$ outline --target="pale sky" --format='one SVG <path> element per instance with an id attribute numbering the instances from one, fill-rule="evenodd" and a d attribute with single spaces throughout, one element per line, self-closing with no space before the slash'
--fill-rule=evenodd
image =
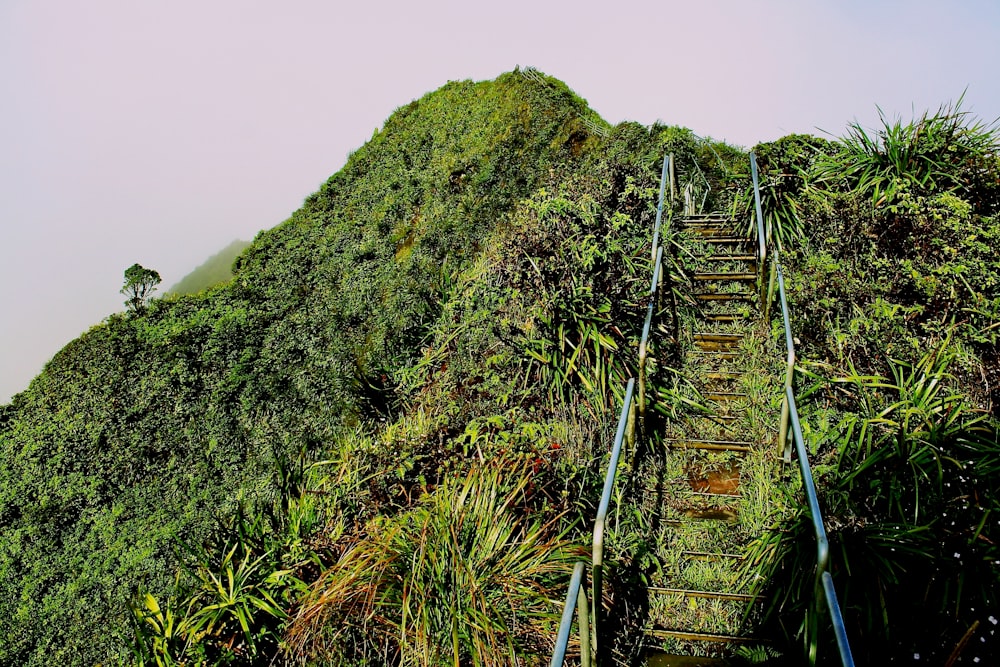
<path id="1" fill-rule="evenodd" d="M 367 140 L 393 110 L 453 79 L 488 79 L 528 64 L 563 80 L 608 121 L 666 122 L 747 147 L 794 132 L 842 134 L 848 122 L 876 123 L 876 107 L 904 118 L 955 99 L 968 87 L 965 107 L 989 122 L 1000 116 L 1000 3 L 995 0 L 942 1 L 672 0 L 600 2 L 507 1 L 498 3 L 436 0 L 379 2 L 300 0 L 0 0 L 0 368 L 0 403 L 22 389 L 58 349 L 112 312 L 122 310 L 122 271 L 134 262 L 159 270 L 167 288 L 235 238 L 252 239 L 257 232 L 281 222 Z"/>

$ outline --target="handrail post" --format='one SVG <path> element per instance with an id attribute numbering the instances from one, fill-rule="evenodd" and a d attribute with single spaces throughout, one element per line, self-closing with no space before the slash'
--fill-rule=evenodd
<path id="1" fill-rule="evenodd" d="M 578 617 L 578 629 L 580 637 L 581 667 L 592 667 L 591 638 L 590 618 L 588 602 L 585 586 L 582 585 L 577 595 Z M 579 561 L 575 567 L 583 571 L 585 568 L 585 562 Z"/>
<path id="2" fill-rule="evenodd" d="M 573 611 L 574 606 L 579 607 L 579 599 L 587 596 L 581 589 L 586 566 L 585 561 L 578 561 L 574 567 L 558 631 L 556 643 L 550 667 L 562 667 L 564 660 L 572 625 Z M 579 629 L 581 634 L 581 659 L 583 656 L 583 637 L 587 629 L 585 625 L 581 625 Z M 574 597 L 578 604 L 574 605 Z M 587 649 L 589 654 L 589 645 Z"/>
<path id="3" fill-rule="evenodd" d="M 669 153 L 669 169 L 670 193 L 671 209 L 674 205 L 676 200 L 676 179 L 675 170 L 674 153 Z"/>
<path id="4" fill-rule="evenodd" d="M 765 297 L 764 272 L 767 257 L 766 238 L 766 234 L 764 228 L 759 188 L 758 168 L 755 155 L 751 150 L 750 155 L 751 174 L 752 178 L 757 231 L 758 235 L 758 264 L 757 268 L 758 278 L 758 289 L 761 293 L 762 301 Z"/>
<path id="5" fill-rule="evenodd" d="M 598 654 L 600 646 L 599 621 L 602 603 L 604 537 L 608 512 L 619 460 L 628 427 L 633 415 L 633 402 L 636 380 L 631 378 L 628 383 L 609 464 L 601 499 L 595 523 L 592 553 L 592 594 L 593 606 L 592 611 L 594 640 L 592 646 L 594 654 Z"/>

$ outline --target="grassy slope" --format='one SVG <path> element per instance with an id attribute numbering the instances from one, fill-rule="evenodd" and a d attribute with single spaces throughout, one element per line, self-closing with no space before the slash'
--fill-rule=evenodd
<path id="1" fill-rule="evenodd" d="M 193 295 L 203 290 L 211 288 L 226 282 L 232 278 L 232 264 L 242 251 L 251 243 L 236 239 L 185 276 L 168 290 L 166 294 L 185 295 Z"/>
<path id="2" fill-rule="evenodd" d="M 0 637 L 0 661 L 9 664 L 91 664 L 117 654 L 128 631 L 125 602 L 140 584 L 164 592 L 175 566 L 171 552 L 174 535 L 196 542 L 218 518 L 269 497 L 275 460 L 288 458 L 301 449 L 316 451 L 346 428 L 391 412 L 399 404 L 386 379 L 421 357 L 420 344 L 442 309 L 441 296 L 452 272 L 470 266 L 487 236 L 544 177 L 570 169 L 589 141 L 578 117 L 592 113 L 561 84 L 541 84 L 511 73 L 489 83 L 454 82 L 396 111 L 377 135 L 282 225 L 261 234 L 239 260 L 234 282 L 205 294 L 155 301 L 144 316 L 114 315 L 65 347 L 0 416 Z"/>

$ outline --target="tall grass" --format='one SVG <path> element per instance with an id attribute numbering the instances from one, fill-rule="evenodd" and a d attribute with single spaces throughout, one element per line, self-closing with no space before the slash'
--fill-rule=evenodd
<path id="1" fill-rule="evenodd" d="M 580 550 L 566 541 L 560 518 L 537 519 L 530 459 L 508 459 L 476 464 L 464 478 L 451 478 L 421 499 L 417 507 L 396 517 L 375 519 L 348 544 L 307 595 L 288 631 L 288 647 L 298 658 L 342 665 L 358 661 L 405 665 L 511 665 L 526 653 L 545 654 L 559 619 L 558 599 Z"/>
<path id="2" fill-rule="evenodd" d="M 821 503 L 830 528 L 831 568 L 846 575 L 838 578 L 838 588 L 853 644 L 872 660 L 901 651 L 917 651 L 933 662 L 939 650 L 942 660 L 964 631 L 997 604 L 995 563 L 1000 553 L 991 517 L 1000 509 L 990 473 L 999 457 L 996 425 L 952 388 L 955 382 L 948 369 L 957 355 L 950 338 L 912 363 L 890 361 L 888 375 L 861 375 L 854 370 L 835 381 L 853 409 L 842 417 L 833 442 L 834 452 L 817 466 L 824 492 Z M 814 539 L 804 510 L 794 520 L 760 537 L 746 566 L 760 569 L 774 603 L 771 612 L 803 622 L 786 630 L 794 634 L 817 625 L 806 617 L 818 611 L 807 603 L 813 598 Z"/>
<path id="3" fill-rule="evenodd" d="M 869 195 L 875 206 L 891 204 L 902 190 L 908 189 L 920 194 L 955 190 L 960 196 L 967 195 L 987 184 L 981 182 L 985 172 L 996 172 L 996 165 L 988 165 L 1000 151 L 1000 131 L 996 122 L 986 123 L 978 120 L 961 108 L 962 97 L 957 103 L 942 106 L 935 112 L 924 112 L 920 117 L 905 123 L 899 118 L 889 120 L 879 108 L 880 128 L 868 130 L 856 122 L 849 125 L 847 135 L 841 139 L 841 151 L 818 162 L 814 175 L 817 184 L 835 188 L 844 187 Z"/>

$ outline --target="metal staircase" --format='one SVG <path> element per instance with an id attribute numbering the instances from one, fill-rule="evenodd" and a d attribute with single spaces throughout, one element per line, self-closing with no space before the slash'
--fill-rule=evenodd
<path id="1" fill-rule="evenodd" d="M 754 191 L 756 242 L 739 232 L 748 226 L 723 214 L 698 214 L 699 194 L 692 179 L 684 188 L 684 216 L 674 226 L 673 245 L 683 249 L 685 284 L 672 289 L 660 235 L 670 227 L 672 205 L 663 216 L 668 184 L 671 205 L 675 198 L 674 157 L 665 156 L 652 243 L 653 270 L 645 322 L 638 348 L 638 376 L 628 381 L 594 526 L 591 563 L 578 562 L 574 568 L 550 665 L 565 665 L 575 624 L 578 638 L 573 662 L 588 667 L 602 660 L 610 663 L 615 629 L 623 626 L 605 620 L 605 536 L 610 530 L 619 467 L 628 468 L 631 490 L 616 497 L 638 507 L 654 565 L 644 572 L 645 615 L 640 634 L 616 639 L 640 643 L 628 661 L 640 655 L 647 665 L 662 667 L 707 667 L 732 664 L 726 660 L 746 649 L 754 655 L 769 655 L 766 640 L 752 636 L 759 605 L 749 580 L 753 569 L 741 567 L 749 541 L 774 521 L 769 511 L 777 461 L 791 462 L 794 448 L 817 544 L 815 610 L 828 613 L 842 666 L 854 666 L 828 563 L 829 548 L 794 399 L 795 353 L 781 265 L 776 252 L 768 249 L 762 219 L 755 156 L 749 155 Z M 783 391 L 768 311 L 779 296 L 787 355 Z M 816 664 L 819 630 L 812 620 L 804 638 L 809 664 Z M 667 350 L 655 347 L 653 338 L 672 330 Z M 709 183 L 695 164 L 692 170 L 705 182 L 699 202 L 705 203 Z M 653 383 L 646 368 L 651 359 L 662 371 Z M 667 310 L 673 310 L 671 326 L 663 326 Z M 664 306 L 668 297 L 676 307 Z"/>
<path id="2" fill-rule="evenodd" d="M 688 277 L 684 312 L 676 373 L 683 379 L 673 390 L 675 409 L 670 412 L 661 433 L 650 434 L 661 455 L 652 457 L 650 474 L 658 483 L 640 499 L 649 515 L 657 517 L 652 526 L 659 564 L 648 588 L 649 615 L 643 644 L 651 651 L 649 665 L 725 664 L 711 660 L 730 654 L 734 645 L 761 642 L 745 629 L 754 616 L 755 602 L 741 569 L 744 547 L 756 535 L 741 518 L 748 501 L 743 491 L 756 481 L 743 470 L 746 459 L 755 456 L 758 477 L 774 464 L 764 455 L 766 432 L 753 421 L 763 411 L 750 409 L 761 397 L 748 394 L 747 384 L 754 384 L 773 395 L 781 389 L 777 378 L 760 378 L 759 362 L 747 348 L 765 339 L 760 329 L 757 257 L 737 230 L 746 226 L 723 214 L 688 214 L 677 223 Z"/>

